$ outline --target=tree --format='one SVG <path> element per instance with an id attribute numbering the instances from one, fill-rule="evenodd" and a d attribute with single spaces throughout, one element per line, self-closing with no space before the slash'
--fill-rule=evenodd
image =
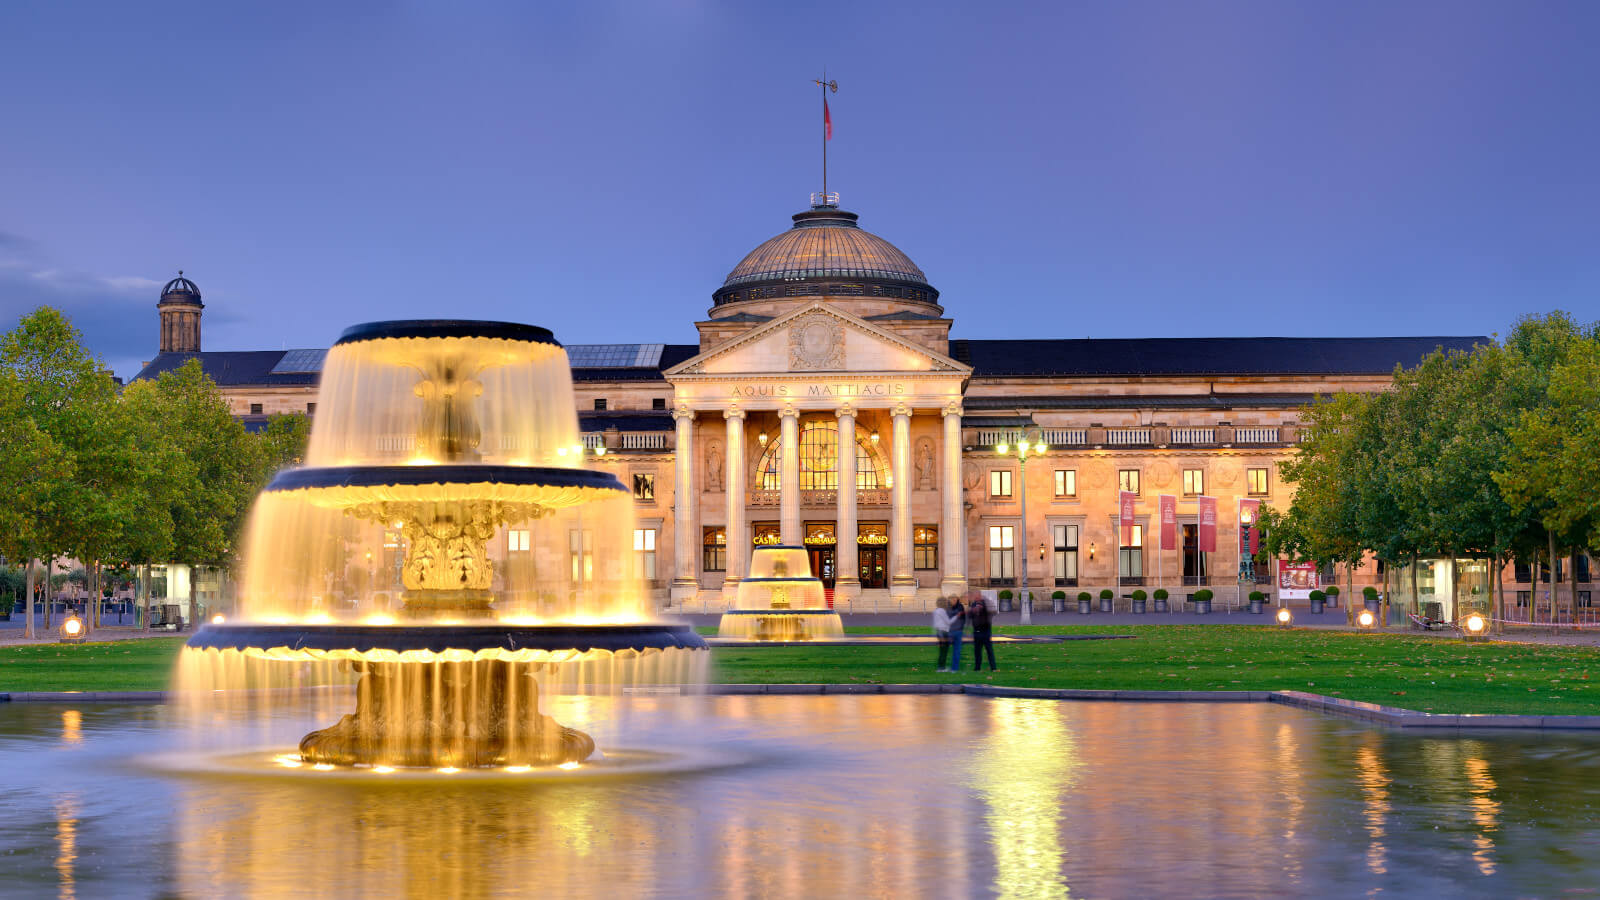
<path id="1" fill-rule="evenodd" d="M 301 465 L 304 460 L 310 433 L 310 419 L 304 413 L 274 414 L 268 418 L 266 429 L 257 436 L 262 445 L 268 476 L 282 469 Z"/>

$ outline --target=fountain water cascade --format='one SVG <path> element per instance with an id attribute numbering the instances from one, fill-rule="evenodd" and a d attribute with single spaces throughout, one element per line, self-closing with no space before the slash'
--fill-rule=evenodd
<path id="1" fill-rule="evenodd" d="M 804 547 L 769 545 L 756 548 L 752 553 L 750 575 L 738 583 L 736 600 L 738 608 L 727 611 L 720 619 L 718 637 L 768 641 L 799 641 L 843 638 L 843 627 L 839 615 L 826 607 L 823 583 L 810 572 L 809 555 Z"/>
<path id="2" fill-rule="evenodd" d="M 706 643 L 687 626 L 658 620 L 631 560 L 632 497 L 613 474 L 584 468 L 566 352 L 547 329 L 513 323 L 422 320 L 371 323 L 348 328 L 327 355 L 305 467 L 281 471 L 258 498 L 244 540 L 239 611 L 231 621 L 202 627 L 188 643 L 179 662 L 179 694 L 193 706 L 246 702 L 319 688 L 355 687 L 355 711 L 300 740 L 301 760 L 322 765 L 462 767 L 558 765 L 581 762 L 597 752 L 593 738 L 540 712 L 540 694 L 610 691 L 637 684 L 681 684 L 703 678 Z"/>

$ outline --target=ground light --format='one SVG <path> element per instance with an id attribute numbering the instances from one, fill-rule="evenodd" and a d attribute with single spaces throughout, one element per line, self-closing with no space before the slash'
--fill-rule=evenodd
<path id="1" fill-rule="evenodd" d="M 1366 629 L 1372 628 L 1375 622 L 1375 618 L 1371 612 L 1367 610 L 1362 610 L 1357 617 L 1357 623 L 1361 628 Z"/>
<path id="2" fill-rule="evenodd" d="M 60 628 L 60 643 L 83 643 L 87 640 L 84 631 L 84 623 L 78 616 L 72 615 L 63 622 Z"/>
<path id="3" fill-rule="evenodd" d="M 1464 620 L 1463 638 L 1467 641 L 1480 641 L 1487 640 L 1486 628 L 1488 624 L 1482 615 L 1473 613 Z"/>
<path id="4" fill-rule="evenodd" d="M 212 616 L 211 623 L 217 625 L 225 624 L 225 615 L 219 613 Z"/>
<path id="5" fill-rule="evenodd" d="M 1276 617 L 1279 627 L 1286 629 L 1292 625 L 1293 616 L 1289 608 L 1283 607 L 1276 612 Z"/>

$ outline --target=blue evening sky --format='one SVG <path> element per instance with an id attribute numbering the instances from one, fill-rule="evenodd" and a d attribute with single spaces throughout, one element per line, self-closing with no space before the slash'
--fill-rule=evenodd
<path id="1" fill-rule="evenodd" d="M 959 337 L 1442 334 L 1502 333 L 1517 314 L 1563 308 L 1592 319 L 1600 309 L 1600 3 L 1592 2 L 992 2 L 394 2 L 9 2 L 0 4 L 0 102 L 0 327 L 41 302 L 64 307 L 122 376 L 155 353 L 157 289 L 181 266 L 204 290 L 206 350 L 327 346 L 346 324 L 379 318 L 478 317 L 542 323 L 567 342 L 692 341 L 713 289 L 748 250 L 783 229 L 820 186 L 818 73 L 837 79 L 829 183 L 867 227 L 906 250 L 937 286 Z"/>

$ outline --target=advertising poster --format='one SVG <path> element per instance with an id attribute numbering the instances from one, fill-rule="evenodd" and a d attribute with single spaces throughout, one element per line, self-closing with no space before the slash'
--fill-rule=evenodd
<path id="1" fill-rule="evenodd" d="M 1280 599 L 1308 599 L 1311 591 L 1317 587 L 1317 571 L 1314 563 L 1290 563 L 1279 560 L 1278 585 Z"/>
<path id="2" fill-rule="evenodd" d="M 1207 496 L 1199 496 L 1198 501 L 1198 535 L 1199 551 L 1209 553 L 1216 552 L 1216 539 L 1217 507 L 1216 498 Z"/>

